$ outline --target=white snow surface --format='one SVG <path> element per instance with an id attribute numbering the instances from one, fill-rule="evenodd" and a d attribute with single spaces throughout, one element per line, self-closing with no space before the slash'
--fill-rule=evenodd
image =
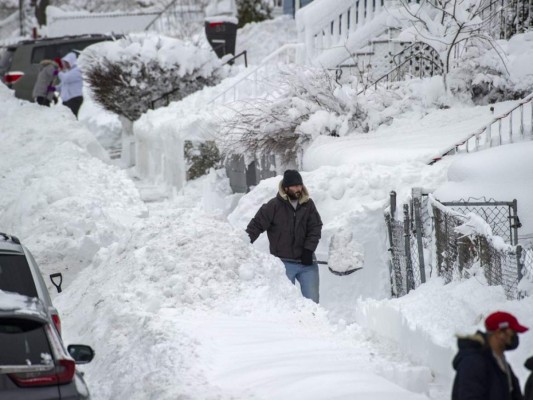
<path id="1" fill-rule="evenodd" d="M 280 176 L 265 180 L 239 200 L 228 192 L 228 181 L 220 170 L 191 183 L 168 200 L 144 204 L 128 173 L 112 165 L 94 135 L 63 106 L 46 108 L 15 99 L 10 91 L 0 85 L 0 144 L 0 230 L 17 235 L 31 249 L 44 274 L 61 271 L 65 277 L 63 293 L 54 295 L 54 302 L 60 311 L 65 341 L 93 345 L 97 358 L 83 368 L 94 399 L 354 399 L 449 399 L 453 371 L 450 362 L 455 350 L 455 334 L 475 332 L 487 314 L 498 309 L 513 312 L 522 324 L 533 327 L 533 297 L 508 302 L 501 287 L 490 287 L 478 272 L 471 279 L 446 285 L 437 277 L 400 299 L 390 299 L 386 229 L 382 215 L 391 190 L 397 191 L 399 204 L 407 198 L 412 187 L 434 188 L 440 200 L 487 194 L 499 199 L 516 194 L 522 222 L 528 230 L 533 221 L 529 208 L 533 173 L 530 167 L 531 142 L 517 143 L 458 157 L 448 157 L 430 167 L 424 161 L 492 119 L 488 108 L 453 103 L 448 111 L 430 107 L 403 113 L 396 107 L 391 125 L 366 134 L 316 140 L 305 153 L 303 179 L 324 220 L 323 236 L 316 255 L 327 260 L 330 240 L 339 231 L 351 233 L 362 249 L 364 269 L 346 277 L 337 277 L 321 267 L 321 306 L 304 299 L 286 278 L 281 262 L 268 254 L 265 234 L 252 247 L 243 229 L 260 205 L 275 195 Z M 139 125 L 147 131 L 159 126 L 170 126 L 178 117 L 199 118 L 206 112 L 200 105 L 218 89 L 210 88 L 168 108 L 168 112 L 149 112 Z M 522 382 L 527 378 L 522 364 L 533 347 L 533 333 L 522 334 L 520 348 L 507 356 Z M 513 103 L 498 104 L 496 112 L 507 110 Z M 403 100 L 391 98 L 391 108 Z M 155 130 L 146 139 L 158 140 Z"/>

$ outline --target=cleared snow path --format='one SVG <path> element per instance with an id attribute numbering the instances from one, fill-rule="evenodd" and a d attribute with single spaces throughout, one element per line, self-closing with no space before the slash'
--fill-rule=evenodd
<path id="1" fill-rule="evenodd" d="M 292 316 L 272 315 L 251 315 L 244 317 L 221 316 L 205 320 L 198 318 L 190 320 L 180 320 L 180 327 L 191 330 L 202 343 L 198 351 L 202 358 L 211 360 L 207 374 L 208 380 L 239 400 L 255 398 L 285 400 L 299 399 L 322 400 L 365 398 L 378 400 L 403 399 L 423 399 L 427 397 L 404 390 L 376 374 L 376 370 L 386 370 L 385 363 L 394 368 L 401 369 L 373 352 L 361 332 L 352 332 L 352 337 L 339 340 L 340 335 L 334 333 L 314 317 L 300 314 Z M 416 379 L 418 370 L 403 366 L 403 373 Z M 431 374 L 426 369 L 426 378 Z"/>

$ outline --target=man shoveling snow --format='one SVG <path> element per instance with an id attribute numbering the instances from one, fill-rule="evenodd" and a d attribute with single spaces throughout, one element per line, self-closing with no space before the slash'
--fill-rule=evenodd
<path id="1" fill-rule="evenodd" d="M 298 280 L 303 296 L 319 303 L 319 278 L 318 265 L 314 253 L 321 237 L 322 221 L 314 203 L 311 199 L 300 174 L 295 170 L 288 170 L 284 174 L 283 179 L 279 184 L 278 194 L 267 203 L 263 205 L 249 223 L 246 229 L 252 243 L 265 231 L 267 231 L 271 254 L 281 259 L 285 266 L 287 276 L 293 284 Z"/>

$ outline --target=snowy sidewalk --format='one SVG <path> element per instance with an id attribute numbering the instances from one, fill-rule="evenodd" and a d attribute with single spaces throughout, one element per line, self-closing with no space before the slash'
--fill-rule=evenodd
<path id="1" fill-rule="evenodd" d="M 201 342 L 197 350 L 207 370 L 206 376 L 210 383 L 221 388 L 226 393 L 238 399 L 317 400 L 350 399 L 360 398 L 377 400 L 402 399 L 425 399 L 425 396 L 410 392 L 377 375 L 376 371 L 393 367 L 390 362 L 373 353 L 370 344 L 359 330 L 353 333 L 351 342 L 325 329 L 319 318 L 302 318 L 302 314 L 295 314 L 293 319 L 282 316 L 263 319 L 255 314 L 243 317 L 221 316 L 210 316 L 186 320 L 180 319 L 178 324 L 181 330 L 189 331 Z"/>

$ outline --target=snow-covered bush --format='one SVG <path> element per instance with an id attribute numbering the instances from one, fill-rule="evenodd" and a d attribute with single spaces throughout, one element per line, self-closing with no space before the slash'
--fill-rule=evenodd
<path id="1" fill-rule="evenodd" d="M 489 104 L 497 102 L 522 98 L 533 91 L 533 72 L 529 67 L 533 61 L 533 33 L 527 33 L 513 36 L 509 41 L 501 40 L 496 43 L 500 51 L 495 51 L 492 47 L 476 46 L 470 46 L 465 49 L 461 64 L 451 71 L 449 75 L 449 87 L 456 97 L 467 93 L 475 104 Z"/>
<path id="2" fill-rule="evenodd" d="M 239 22 L 239 27 L 242 27 L 248 23 L 253 22 L 260 22 L 271 18 L 272 6 L 271 1 L 267 0 L 237 0 L 237 15 Z"/>
<path id="3" fill-rule="evenodd" d="M 178 100 L 208 85 L 216 85 L 221 79 L 220 61 L 212 51 L 175 39 L 149 34 L 147 35 L 130 35 L 114 42 L 104 42 L 92 46 L 79 58 L 85 78 L 88 83 L 96 101 L 109 110 L 132 121 L 136 120 L 151 107 L 151 103 L 167 93 L 172 93 Z"/>
<path id="4" fill-rule="evenodd" d="M 166 95 L 171 96 L 172 100 L 178 100 L 206 86 L 216 85 L 224 75 L 220 61 L 213 52 L 183 41 L 153 34 L 138 34 L 128 36 L 113 42 L 102 42 L 88 48 L 80 57 L 80 65 L 95 101 L 108 110 L 119 115 L 123 126 L 123 158 L 128 166 L 132 164 L 131 138 L 132 134 L 132 122 L 137 120 L 146 111 L 158 103 L 157 101 Z"/>
<path id="5" fill-rule="evenodd" d="M 304 69 L 300 66 L 292 69 L 288 68 L 282 72 L 282 81 L 279 85 L 281 90 L 274 99 L 257 99 L 236 104 L 237 112 L 225 122 L 224 128 L 229 139 L 224 152 L 228 154 L 240 154 L 244 153 L 260 157 L 271 154 L 279 155 L 284 163 L 289 163 L 295 160 L 300 149 L 311 140 L 321 135 L 343 136 L 354 131 L 368 132 L 368 128 L 365 122 L 367 116 L 364 110 L 357 103 L 355 90 L 349 85 L 341 85 L 336 83 L 333 72 L 319 69 Z"/>

